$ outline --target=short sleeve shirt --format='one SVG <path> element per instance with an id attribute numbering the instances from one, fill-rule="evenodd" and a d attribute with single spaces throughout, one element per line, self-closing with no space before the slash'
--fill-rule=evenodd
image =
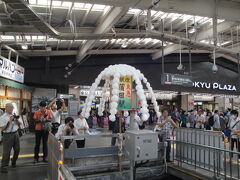
<path id="1" fill-rule="evenodd" d="M 34 117 L 32 117 L 36 120 L 41 120 L 39 119 L 43 118 L 44 121 L 45 119 L 45 121 L 50 119 L 52 118 L 52 114 L 51 111 L 47 110 L 46 110 L 43 112 L 42 112 L 39 110 L 38 110 L 34 113 Z M 35 126 L 35 130 L 42 130 L 42 123 L 40 122 L 36 122 Z M 46 116 L 45 118 L 42 117 Z"/>
<path id="2" fill-rule="evenodd" d="M 53 116 L 52 121 L 52 123 L 59 123 L 60 125 L 62 111 L 60 110 L 59 110 L 55 112 L 51 110 L 52 116 Z"/>
<path id="3" fill-rule="evenodd" d="M 169 122 L 167 123 L 162 127 L 161 128 L 164 132 L 165 130 L 166 136 L 168 139 L 169 139 L 172 134 L 173 127 L 171 123 Z M 163 118 L 163 116 L 161 116 L 158 121 L 158 123 L 163 123 L 166 119 Z M 167 118 L 172 118 L 170 116 Z"/>
<path id="4" fill-rule="evenodd" d="M 9 121 L 9 120 L 12 115 L 7 113 L 4 113 L 0 118 L 0 127 L 6 126 Z M 15 132 L 17 131 L 19 127 L 17 123 L 14 121 L 12 123 L 8 125 L 8 127 L 2 132 L 6 133 Z"/>

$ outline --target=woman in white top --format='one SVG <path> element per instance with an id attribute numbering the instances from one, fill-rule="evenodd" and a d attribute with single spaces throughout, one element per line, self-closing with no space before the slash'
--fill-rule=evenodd
<path id="1" fill-rule="evenodd" d="M 240 151 L 240 144 L 239 139 L 237 135 L 237 134 L 240 130 L 240 120 L 238 118 L 238 111 L 234 110 L 232 110 L 231 113 L 230 121 L 229 123 L 229 127 L 231 131 L 231 149 L 233 152 L 234 147 L 234 143 L 237 149 L 239 153 Z M 240 162 L 240 155 L 238 155 L 238 159 Z M 231 153 L 230 155 L 233 157 L 233 154 Z"/>
<path id="2" fill-rule="evenodd" d="M 85 118 L 82 115 L 80 110 L 78 113 L 79 118 L 74 121 L 74 126 L 78 131 L 79 136 L 87 134 L 89 134 L 89 127 L 87 122 Z M 76 140 L 77 146 L 77 148 L 84 148 L 85 146 L 85 138 L 79 138 L 79 140 Z"/>
<path id="3" fill-rule="evenodd" d="M 61 123 L 61 116 L 63 109 L 64 111 L 65 105 L 64 99 L 59 99 L 61 103 L 62 103 L 62 105 L 60 109 L 58 109 L 56 102 L 58 99 L 56 98 L 48 105 L 48 109 L 51 111 L 52 115 L 52 134 L 54 135 L 56 134 Z"/>

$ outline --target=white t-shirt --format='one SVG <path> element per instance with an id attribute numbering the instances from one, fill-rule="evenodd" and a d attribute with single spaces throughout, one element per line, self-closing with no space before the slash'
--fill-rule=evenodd
<path id="1" fill-rule="evenodd" d="M 9 122 L 10 118 L 12 115 L 7 113 L 4 113 L 0 118 L 0 127 L 3 127 L 4 126 Z M 4 133 L 15 132 L 17 131 L 19 127 L 17 123 L 15 122 L 17 121 L 14 121 L 7 127 L 8 128 L 3 131 Z M 21 127 L 22 123 L 21 119 L 20 118 L 19 120 L 21 124 L 20 125 Z"/>
<path id="2" fill-rule="evenodd" d="M 202 113 L 201 115 L 197 115 L 196 120 L 196 126 L 195 127 L 199 129 L 200 128 L 202 128 L 202 125 L 205 121 L 205 117 Z"/>
<path id="3" fill-rule="evenodd" d="M 60 135 L 64 133 L 65 125 L 66 124 L 61 124 L 63 125 L 60 125 L 57 132 L 55 136 L 58 140 L 59 139 L 62 137 Z M 74 130 L 77 135 L 78 133 L 75 127 L 74 126 Z M 74 134 L 71 132 L 70 135 L 71 136 Z"/>
<path id="4" fill-rule="evenodd" d="M 74 126 L 78 131 L 78 135 L 82 136 L 81 135 L 89 134 L 89 127 L 87 122 L 85 118 L 81 119 L 79 118 L 74 121 Z M 78 130 L 79 128 L 81 127 L 85 127 L 87 129 L 85 130 Z M 85 138 L 79 138 L 79 140 L 83 140 Z"/>
<path id="5" fill-rule="evenodd" d="M 238 138 L 236 132 L 233 131 L 239 131 L 240 129 L 240 122 L 237 121 L 240 121 L 239 119 L 235 120 L 231 118 L 230 121 L 230 126 L 229 124 L 230 129 L 234 129 L 231 131 L 231 136 L 232 134 L 231 138 L 236 139 Z"/>
<path id="6" fill-rule="evenodd" d="M 134 118 L 134 123 L 133 130 L 139 130 L 139 125 L 141 122 L 141 120 L 139 116 L 137 115 L 135 115 Z"/>
<path id="7" fill-rule="evenodd" d="M 59 123 L 60 125 L 61 115 L 62 111 L 61 110 L 55 111 L 55 112 L 51 110 L 52 116 L 52 123 Z"/>
<path id="8" fill-rule="evenodd" d="M 217 129 L 220 129 L 221 128 L 220 123 L 220 118 L 218 114 L 215 114 L 214 117 L 214 123 L 213 127 Z"/>

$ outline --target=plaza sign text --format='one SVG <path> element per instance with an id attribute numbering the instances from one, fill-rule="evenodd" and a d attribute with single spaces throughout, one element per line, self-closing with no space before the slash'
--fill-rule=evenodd
<path id="1" fill-rule="evenodd" d="M 214 89 L 228 91 L 237 91 L 236 88 L 236 86 L 234 85 L 225 85 L 217 83 L 213 83 L 199 82 L 194 82 L 193 85 L 193 87 L 199 88 Z"/>

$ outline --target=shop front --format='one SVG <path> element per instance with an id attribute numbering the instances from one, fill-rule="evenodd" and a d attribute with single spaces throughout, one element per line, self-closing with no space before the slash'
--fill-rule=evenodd
<path id="1" fill-rule="evenodd" d="M 20 119 L 21 117 L 23 121 L 23 127 L 21 128 L 28 128 L 29 125 L 28 120 L 31 113 L 31 106 L 32 94 L 33 88 L 30 87 L 23 84 L 24 82 L 24 68 L 13 62 L 1 56 L 0 57 L 0 108 L 4 113 L 6 103 L 12 103 L 14 107 L 13 113 L 17 114 L 15 115 L 20 115 Z"/>

